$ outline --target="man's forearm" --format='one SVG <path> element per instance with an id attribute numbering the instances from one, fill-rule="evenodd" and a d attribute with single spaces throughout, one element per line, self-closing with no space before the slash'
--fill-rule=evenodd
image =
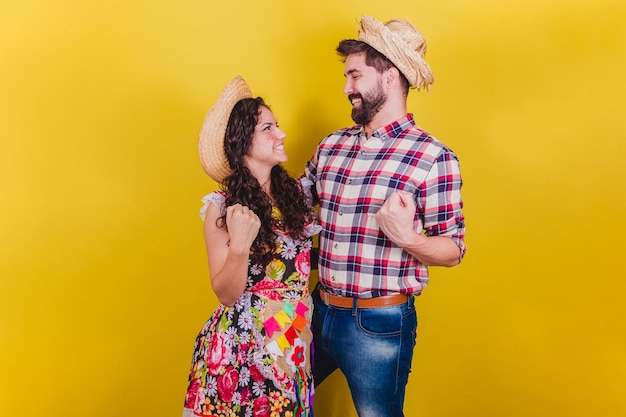
<path id="1" fill-rule="evenodd" d="M 428 266 L 445 266 L 450 267 L 456 265 L 460 262 L 460 249 L 456 243 L 450 238 L 443 236 L 425 236 L 420 234 L 414 233 L 414 237 L 401 247 L 414 257 L 421 263 Z"/>

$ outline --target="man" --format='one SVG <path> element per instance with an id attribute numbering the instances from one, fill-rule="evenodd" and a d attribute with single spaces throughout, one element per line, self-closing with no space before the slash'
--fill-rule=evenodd
<path id="1" fill-rule="evenodd" d="M 372 17 L 364 16 L 360 23 L 358 39 L 340 41 L 337 51 L 344 59 L 345 93 L 352 104 L 352 117 L 357 126 L 339 130 L 322 140 L 312 158 L 305 166 L 305 176 L 314 182 L 319 204 L 319 220 L 323 228 L 320 238 L 319 284 L 313 295 L 315 306 L 313 319 L 315 383 L 319 384 L 338 367 L 346 377 L 359 417 L 403 416 L 403 404 L 415 343 L 417 320 L 414 301 L 428 283 L 428 266 L 453 266 L 460 262 L 465 252 L 464 238 L 465 229 L 460 190 L 462 183 L 457 157 L 451 150 L 417 126 L 406 105 L 409 88 L 427 88 L 433 81 L 431 70 L 423 59 L 426 43 L 418 30 L 406 20 L 394 19 L 384 25 Z"/>

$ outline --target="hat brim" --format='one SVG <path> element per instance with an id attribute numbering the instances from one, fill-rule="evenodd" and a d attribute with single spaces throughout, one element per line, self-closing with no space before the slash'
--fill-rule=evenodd
<path id="1" fill-rule="evenodd" d="M 232 111 L 237 102 L 245 98 L 252 98 L 252 93 L 246 81 L 240 76 L 235 76 L 226 86 L 212 107 L 206 115 L 203 122 L 199 136 L 198 148 L 201 164 L 205 172 L 216 182 L 221 183 L 224 179 L 231 171 L 224 149 L 224 140 L 226 128 Z"/>

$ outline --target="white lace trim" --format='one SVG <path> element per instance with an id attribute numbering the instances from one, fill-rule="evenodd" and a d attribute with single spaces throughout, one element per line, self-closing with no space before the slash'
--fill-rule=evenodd
<path id="1" fill-rule="evenodd" d="M 311 187 L 315 185 L 314 184 L 311 180 L 305 177 L 303 177 L 298 179 L 298 183 L 299 182 L 308 201 L 311 206 L 313 198 L 312 196 Z"/>
<path id="2" fill-rule="evenodd" d="M 309 224 L 305 226 L 305 233 L 307 237 L 310 237 L 317 234 L 321 232 L 322 228 L 322 226 L 317 223 L 317 220 L 313 221 L 315 222 Z"/>
<path id="3" fill-rule="evenodd" d="M 219 192 L 215 191 L 205 196 L 201 200 L 204 204 L 200 210 L 200 216 L 203 222 L 206 216 L 206 212 L 210 204 L 213 203 L 221 210 L 222 207 L 225 201 L 225 196 Z"/>

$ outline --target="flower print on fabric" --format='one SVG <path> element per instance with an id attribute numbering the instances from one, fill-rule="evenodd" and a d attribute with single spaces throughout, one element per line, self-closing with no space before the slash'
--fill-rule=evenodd
<path id="1" fill-rule="evenodd" d="M 300 277 L 304 279 L 308 279 L 310 275 L 311 270 L 310 259 L 310 252 L 302 252 L 298 254 L 295 258 L 295 270 L 299 273 Z"/>
<path id="2" fill-rule="evenodd" d="M 311 306 L 307 283 L 311 273 L 310 254 L 312 243 L 310 236 L 320 231 L 319 225 L 309 225 L 306 229 L 308 238 L 301 241 L 292 238 L 279 229 L 275 230 L 278 247 L 272 260 L 265 265 L 248 264 L 248 277 L 245 291 L 232 307 L 220 305 L 203 327 L 196 339 L 184 409 L 183 417 L 213 416 L 286 417 L 312 417 L 311 400 L 314 391 L 310 364 L 310 345 L 312 337 L 310 330 Z M 207 204 L 223 204 L 223 197 L 218 191 L 202 199 Z M 275 210 L 274 216 L 280 216 L 279 211 Z"/>
<path id="3" fill-rule="evenodd" d="M 218 375 L 221 368 L 227 366 L 229 362 L 231 354 L 231 349 L 226 342 L 226 337 L 222 334 L 216 333 L 212 335 L 210 342 L 211 347 L 208 358 L 208 364 L 209 372 L 213 375 Z"/>
<path id="4" fill-rule="evenodd" d="M 231 365 L 223 374 L 218 377 L 217 382 L 217 387 L 219 396 L 225 401 L 232 401 L 232 398 L 239 379 L 239 373 Z"/>
<path id="5" fill-rule="evenodd" d="M 292 372 L 296 373 L 299 368 L 305 365 L 306 358 L 307 346 L 303 340 L 299 339 L 295 339 L 291 352 L 287 356 L 286 361 L 291 367 Z"/>

